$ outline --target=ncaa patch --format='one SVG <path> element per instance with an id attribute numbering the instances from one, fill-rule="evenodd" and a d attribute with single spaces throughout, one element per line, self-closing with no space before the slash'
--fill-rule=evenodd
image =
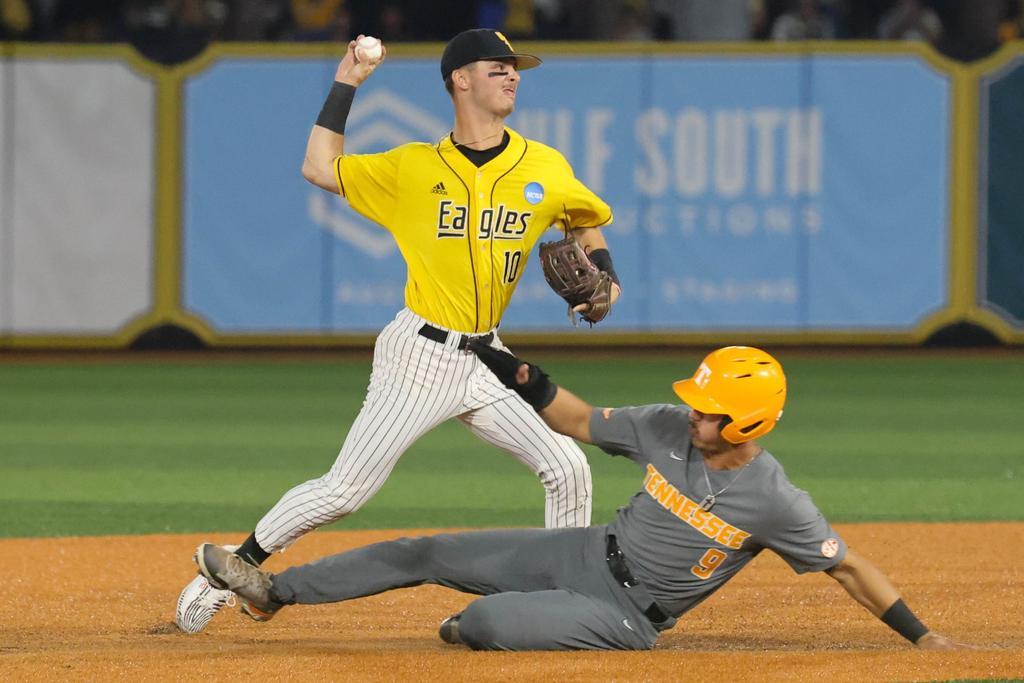
<path id="1" fill-rule="evenodd" d="M 837 539 L 833 538 L 829 538 L 822 542 L 821 547 L 821 554 L 827 558 L 833 558 L 838 553 L 839 547 L 839 543 Z"/>
<path id="2" fill-rule="evenodd" d="M 535 205 L 542 201 L 544 197 L 544 190 L 542 185 L 537 182 L 531 182 L 524 187 L 524 196 L 527 202 L 533 205 Z"/>

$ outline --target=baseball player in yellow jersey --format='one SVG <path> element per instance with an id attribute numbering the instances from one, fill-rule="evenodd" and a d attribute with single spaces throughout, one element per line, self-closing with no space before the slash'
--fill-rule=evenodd
<path id="1" fill-rule="evenodd" d="M 455 120 L 452 133 L 436 143 L 410 143 L 380 154 L 344 155 L 344 126 L 357 87 L 382 63 L 386 51 L 374 62 L 358 62 L 353 40 L 336 71 L 335 83 L 310 134 L 303 169 L 304 178 L 328 191 L 341 193 L 354 209 L 392 233 L 409 268 L 404 307 L 377 337 L 368 395 L 330 471 L 285 493 L 235 553 L 256 566 L 309 531 L 353 513 L 379 490 L 403 452 L 425 432 L 454 417 L 483 439 L 509 453 L 538 475 L 546 491 L 545 520 L 546 527 L 585 527 L 591 516 L 591 474 L 584 454 L 572 440 L 551 430 L 529 405 L 495 378 L 466 346 L 472 338 L 503 349 L 496 330 L 523 271 L 529 253 L 543 232 L 554 225 L 572 233 L 598 267 L 613 276 L 612 302 L 620 291 L 600 227 L 612 222 L 611 208 L 575 178 L 569 163 L 556 150 L 523 137 L 503 124 L 513 109 L 522 70 L 540 65 L 539 58 L 515 52 L 501 32 L 479 29 L 460 33 L 448 43 L 441 61 L 442 76 L 453 101 Z M 213 587 L 200 574 L 180 593 L 176 622 L 185 632 L 199 632 L 233 594 Z"/>

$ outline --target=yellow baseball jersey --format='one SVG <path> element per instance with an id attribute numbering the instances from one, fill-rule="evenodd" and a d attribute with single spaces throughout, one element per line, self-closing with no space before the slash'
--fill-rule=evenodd
<path id="1" fill-rule="evenodd" d="M 521 276 L 529 254 L 543 232 L 553 225 L 581 228 L 604 226 L 612 221 L 611 208 L 574 177 L 571 166 L 558 151 L 506 129 L 510 138 L 508 146 L 496 157 L 477 169 L 446 137 L 436 144 L 410 143 L 379 154 L 338 156 L 334 166 L 340 191 L 355 211 L 391 231 L 408 267 L 405 305 L 418 315 L 442 327 L 468 333 L 485 332 L 497 326 Z"/>

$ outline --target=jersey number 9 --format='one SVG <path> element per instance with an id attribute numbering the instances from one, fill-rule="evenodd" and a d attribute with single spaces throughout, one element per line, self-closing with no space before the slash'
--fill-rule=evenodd
<path id="1" fill-rule="evenodd" d="M 708 579 L 727 557 L 726 553 L 716 548 L 709 548 L 700 559 L 697 564 L 691 567 L 691 572 L 700 579 L 704 580 Z"/>

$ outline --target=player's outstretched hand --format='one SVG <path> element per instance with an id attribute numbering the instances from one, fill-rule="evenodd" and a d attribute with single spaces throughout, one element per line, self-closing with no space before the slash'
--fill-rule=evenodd
<path id="1" fill-rule="evenodd" d="M 525 363 L 510 353 L 503 350 L 494 348 L 477 340 L 471 340 L 466 347 L 478 357 L 505 386 L 518 394 L 537 411 L 539 412 L 553 401 L 558 388 L 538 366 Z"/>
<path id="2" fill-rule="evenodd" d="M 361 33 L 356 39 L 349 42 L 346 53 L 336 70 L 335 81 L 346 83 L 355 87 L 360 86 L 387 57 L 387 47 L 381 44 L 382 52 L 380 57 L 375 61 L 367 61 L 361 62 L 356 58 L 355 51 L 357 41 L 365 36 Z"/>
<path id="3" fill-rule="evenodd" d="M 495 375 L 506 387 L 515 390 L 518 385 L 525 384 L 529 378 L 529 366 L 513 355 L 503 350 L 494 348 L 477 340 L 471 340 L 467 346 Z"/>
<path id="4" fill-rule="evenodd" d="M 934 650 L 980 649 L 979 646 L 955 642 L 950 638 L 934 632 L 928 632 L 914 643 L 919 649 Z"/>

